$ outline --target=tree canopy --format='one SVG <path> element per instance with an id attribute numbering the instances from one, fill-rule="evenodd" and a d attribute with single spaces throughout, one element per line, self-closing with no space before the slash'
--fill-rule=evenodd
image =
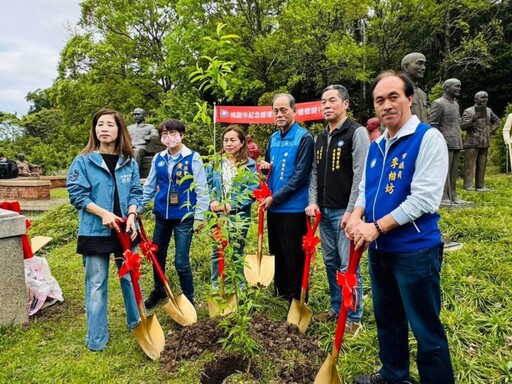
<path id="1" fill-rule="evenodd" d="M 350 90 L 352 115 L 362 123 L 373 114 L 368 92 L 373 77 L 383 69 L 399 70 L 401 58 L 409 52 L 421 52 L 427 57 L 427 73 L 421 86 L 427 93 L 450 76 L 462 80 L 463 92 L 459 104 L 465 108 L 473 103 L 473 95 L 480 90 L 486 90 L 490 96 L 489 106 L 500 116 L 512 98 L 512 66 L 512 2 L 500 0 L 240 0 L 144 0 L 133 2 L 122 0 L 82 0 L 82 13 L 74 34 L 70 37 L 60 55 L 57 78 L 49 89 L 31 91 L 26 98 L 33 103 L 28 115 L 19 121 L 24 134 L 34 138 L 64 140 L 72 132 L 76 133 L 69 146 L 78 148 L 85 144 L 91 117 L 99 108 L 108 106 L 128 115 L 136 107 L 142 107 L 148 112 L 147 121 L 156 124 L 168 118 L 180 118 L 190 125 L 197 139 L 210 130 L 209 122 L 193 121 L 199 106 L 212 108 L 213 102 L 238 105 L 256 105 L 278 90 L 291 92 L 299 102 L 318 99 L 323 88 L 331 83 L 341 83 Z M 220 78 L 229 93 L 219 93 L 218 87 L 201 87 L 201 82 L 192 81 L 190 74 L 201 70 L 215 71 L 211 64 L 229 62 L 230 73 Z"/>

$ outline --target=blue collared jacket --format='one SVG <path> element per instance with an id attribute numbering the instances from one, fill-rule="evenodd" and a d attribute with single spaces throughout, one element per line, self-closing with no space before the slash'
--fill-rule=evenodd
<path id="1" fill-rule="evenodd" d="M 104 226 L 100 217 L 86 211 L 87 204 L 94 203 L 112 213 L 114 206 L 114 196 L 115 188 L 114 179 L 110 173 L 107 166 L 99 152 L 95 151 L 84 155 L 77 156 L 72 163 L 67 174 L 67 186 L 70 202 L 79 212 L 79 236 L 103 236 L 107 237 L 111 235 L 111 229 Z M 115 171 L 115 175 L 121 212 L 125 218 L 128 213 L 128 207 L 132 205 L 139 205 L 142 197 L 142 189 L 140 181 L 138 165 L 133 159 L 126 159 L 120 156 Z"/>

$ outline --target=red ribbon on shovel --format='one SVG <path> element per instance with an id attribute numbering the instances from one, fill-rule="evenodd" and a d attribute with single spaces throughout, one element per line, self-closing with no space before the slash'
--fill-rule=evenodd
<path id="1" fill-rule="evenodd" d="M 266 181 L 263 181 L 263 178 L 258 165 L 258 175 L 260 183 L 259 188 L 253 191 L 253 195 L 258 203 L 262 203 L 265 198 L 272 196 L 272 192 L 269 187 Z M 266 180 L 268 180 L 270 176 L 271 171 L 271 167 L 268 172 Z"/>
<path id="2" fill-rule="evenodd" d="M 304 251 L 308 253 L 311 257 L 311 263 L 314 263 L 314 257 L 316 250 L 317 246 L 320 242 L 320 238 L 317 236 L 315 234 L 321 218 L 320 212 L 316 212 L 316 218 L 315 223 L 313 226 L 308 218 L 307 223 L 307 233 L 303 236 L 302 247 Z"/>
<path id="3" fill-rule="evenodd" d="M 117 274 L 121 277 L 125 276 L 128 273 L 133 272 L 133 276 L 138 280 L 141 276 L 140 268 L 141 264 L 141 259 L 139 253 L 134 253 L 130 250 L 125 250 L 123 254 L 125 260 L 122 265 Z"/>

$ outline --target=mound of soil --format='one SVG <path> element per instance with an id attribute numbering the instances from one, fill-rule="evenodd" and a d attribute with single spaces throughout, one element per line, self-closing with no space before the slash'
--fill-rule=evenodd
<path id="1" fill-rule="evenodd" d="M 256 365 L 263 362 L 261 358 L 254 359 L 251 363 L 242 357 L 223 352 L 218 340 L 226 335 L 218 324 L 218 320 L 214 318 L 201 321 L 191 326 L 183 328 L 179 331 L 167 336 L 166 346 L 161 355 L 161 369 L 170 373 L 174 372 L 181 364 L 181 360 L 196 360 L 202 353 L 207 351 L 216 354 L 216 358 L 205 366 L 202 379 L 202 384 L 221 384 L 228 377 L 237 372 L 249 372 L 256 380 L 260 375 L 261 368 Z M 325 353 L 321 352 L 317 342 L 300 333 L 297 327 L 289 324 L 284 321 L 277 323 L 269 320 L 261 315 L 255 315 L 249 333 L 263 347 L 265 363 L 269 361 L 276 366 L 276 379 L 283 383 L 312 383 L 321 364 L 325 357 Z"/>

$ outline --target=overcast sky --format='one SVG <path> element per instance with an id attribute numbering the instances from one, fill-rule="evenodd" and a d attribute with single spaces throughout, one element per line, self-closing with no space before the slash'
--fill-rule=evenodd
<path id="1" fill-rule="evenodd" d="M 0 111 L 12 113 L 17 113 L 19 117 L 27 113 L 30 105 L 24 100 L 28 92 L 49 87 L 57 76 L 57 66 L 60 52 L 69 36 L 68 26 L 74 27 L 80 16 L 79 0 L 0 0 L 1 17 L 0 26 Z"/>

